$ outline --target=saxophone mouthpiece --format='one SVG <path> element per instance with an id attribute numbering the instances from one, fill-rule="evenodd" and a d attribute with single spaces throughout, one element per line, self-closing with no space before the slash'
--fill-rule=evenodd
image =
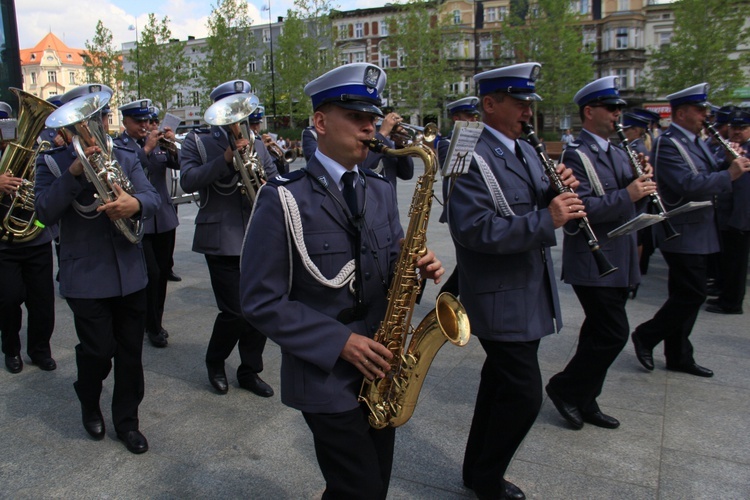
<path id="1" fill-rule="evenodd" d="M 383 143 L 383 142 L 374 137 L 368 140 L 362 140 L 363 143 L 372 151 L 376 153 L 383 153 L 386 146 Z"/>

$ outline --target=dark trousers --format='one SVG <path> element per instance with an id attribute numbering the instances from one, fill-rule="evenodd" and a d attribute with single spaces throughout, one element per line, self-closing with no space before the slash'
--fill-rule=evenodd
<path id="1" fill-rule="evenodd" d="M 76 360 L 78 371 L 78 378 L 74 385 L 77 394 L 82 405 L 88 408 L 98 408 L 103 382 L 110 372 L 114 359 L 114 387 L 112 401 L 112 413 L 115 430 L 120 433 L 138 429 L 138 407 L 144 396 L 144 379 L 142 363 L 142 353 L 146 304 L 146 293 L 145 289 L 126 296 L 100 299 L 67 298 L 67 302 L 73 313 L 76 330 L 80 343 L 76 347 Z"/>
<path id="2" fill-rule="evenodd" d="M 720 305 L 731 310 L 741 310 L 745 296 L 748 266 L 748 256 L 750 252 L 750 231 L 742 231 L 734 229 L 721 230 L 722 244 L 723 248 L 720 256 L 721 274 L 723 278 L 721 292 L 719 299 Z"/>
<path id="3" fill-rule="evenodd" d="M 380 500 L 386 498 L 390 480 L 393 459 L 395 436 L 395 428 L 389 427 L 378 430 L 369 425 L 366 407 L 364 405 L 351 411 L 333 414 L 318 414 L 302 412 L 305 420 L 313 435 L 316 454 L 319 466 L 326 482 L 326 489 L 322 496 L 323 500 L 344 499 L 365 499 Z"/>
<path id="4" fill-rule="evenodd" d="M 479 498 L 500 498 L 504 490 L 504 475 L 516 451 L 535 421 L 542 402 L 542 381 L 537 356 L 539 340 L 528 342 L 501 342 L 479 339 L 487 355 L 483 368 L 463 464 L 463 478 L 465 484 L 473 489 Z"/>
<path id="5" fill-rule="evenodd" d="M 162 329 L 162 320 L 166 298 L 168 278 L 171 268 L 170 263 L 174 246 L 176 231 L 172 230 L 162 233 L 146 234 L 143 238 L 143 248 L 147 266 L 148 277 L 147 296 L 146 330 L 157 335 Z"/>
<path id="6" fill-rule="evenodd" d="M 669 268 L 668 277 L 668 298 L 652 319 L 638 326 L 635 331 L 645 348 L 653 348 L 663 340 L 665 357 L 668 368 L 694 363 L 692 343 L 688 339 L 706 296 L 707 255 L 681 254 L 662 251 Z"/>
<path id="7" fill-rule="evenodd" d="M 628 288 L 593 287 L 574 285 L 573 288 L 584 310 L 585 318 L 580 330 L 578 343 L 576 352 L 563 371 L 550 378 L 549 384 L 558 395 L 566 402 L 577 405 L 583 413 L 593 413 L 599 411 L 596 399 L 601 393 L 608 369 L 628 342 L 629 328 L 625 306 L 628 296 Z"/>
<path id="8" fill-rule="evenodd" d="M 8 356 L 20 355 L 21 347 L 20 332 L 22 325 L 22 310 L 21 305 L 25 303 L 28 314 L 27 323 L 27 353 L 32 360 L 51 357 L 50 339 L 53 332 L 55 319 L 54 301 L 53 267 L 51 242 L 42 245 L 18 248 L 11 248 L 0 250 L 0 278 L 3 282 L 0 286 L 0 328 L 3 353 Z"/>
<path id="9" fill-rule="evenodd" d="M 241 363 L 237 371 L 237 377 L 240 381 L 252 374 L 261 372 L 263 368 L 262 355 L 266 341 L 266 337 L 246 321 L 241 313 L 239 279 L 240 275 L 239 256 L 229 256 L 205 255 L 208 266 L 211 282 L 217 305 L 220 311 L 216 318 L 206 354 L 206 362 L 210 364 L 223 364 L 237 344 L 239 352 Z"/>

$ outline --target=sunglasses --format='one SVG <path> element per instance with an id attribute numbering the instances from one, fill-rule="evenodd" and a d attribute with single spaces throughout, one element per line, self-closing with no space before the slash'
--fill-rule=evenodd
<path id="1" fill-rule="evenodd" d="M 622 109 L 622 107 L 618 105 L 612 104 L 596 104 L 598 105 L 593 105 L 589 107 L 595 108 L 599 107 L 600 108 L 605 108 L 607 111 L 612 113 Z"/>

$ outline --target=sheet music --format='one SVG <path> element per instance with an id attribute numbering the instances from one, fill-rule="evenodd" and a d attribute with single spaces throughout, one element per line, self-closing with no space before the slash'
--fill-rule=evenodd
<path id="1" fill-rule="evenodd" d="M 640 214 L 633 219 L 623 224 L 617 228 L 607 233 L 607 235 L 610 239 L 634 232 L 665 220 L 665 217 L 655 214 Z"/>
<path id="2" fill-rule="evenodd" d="M 478 122 L 456 121 L 453 131 L 450 146 L 444 163 L 442 167 L 442 175 L 446 177 L 459 175 L 467 173 L 476 144 L 484 128 L 484 123 Z"/>
<path id="3" fill-rule="evenodd" d="M 0 140 L 5 141 L 9 141 L 17 139 L 16 135 L 17 119 L 0 119 Z"/>
<path id="4" fill-rule="evenodd" d="M 176 132 L 177 128 L 183 119 L 175 115 L 167 112 L 163 119 L 160 123 L 159 130 L 163 132 L 166 127 L 168 127 L 174 132 Z"/>
<path id="5" fill-rule="evenodd" d="M 698 209 L 712 206 L 712 201 L 691 201 L 675 209 L 668 211 L 665 215 L 666 217 L 670 217 Z"/>

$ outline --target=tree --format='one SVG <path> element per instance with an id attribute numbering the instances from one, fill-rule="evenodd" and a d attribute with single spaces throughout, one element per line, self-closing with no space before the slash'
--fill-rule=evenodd
<path id="1" fill-rule="evenodd" d="M 670 43 L 652 51 L 650 65 L 651 69 L 647 82 L 655 88 L 662 96 L 702 82 L 707 82 L 711 85 L 710 96 L 711 101 L 721 104 L 731 100 L 732 91 L 742 86 L 747 79 L 740 66 L 750 63 L 747 53 L 737 59 L 730 54 L 738 52 L 738 47 L 750 44 L 750 28 L 743 27 L 747 19 L 746 15 L 739 15 L 747 10 L 747 1 L 733 0 L 681 0 L 674 3 L 674 29 Z"/>
<path id="2" fill-rule="evenodd" d="M 147 25 L 140 33 L 140 39 L 137 43 L 136 54 L 136 69 L 129 71 L 126 77 L 129 97 L 133 99 L 141 97 L 151 99 L 152 103 L 164 113 L 171 108 L 170 104 L 176 94 L 190 80 L 189 69 L 189 59 L 183 50 L 186 43 L 171 39 L 171 31 L 169 27 L 169 18 L 165 16 L 160 22 L 154 14 L 149 14 Z M 176 102 L 177 107 L 182 104 Z"/>
<path id="3" fill-rule="evenodd" d="M 304 92 L 305 85 L 331 68 L 335 59 L 328 56 L 327 51 L 333 45 L 331 37 L 330 20 L 330 5 L 327 1 L 309 0 L 295 0 L 295 9 L 287 11 L 283 31 L 276 40 L 275 65 L 276 82 L 278 111 L 289 116 L 289 127 L 294 129 L 296 120 L 303 120 L 312 113 L 311 102 Z"/>
<path id="4" fill-rule="evenodd" d="M 409 0 L 409 2 L 397 7 L 398 11 L 396 15 L 388 17 L 384 22 L 388 25 L 388 42 L 380 48 L 381 52 L 387 54 L 391 65 L 395 60 L 396 68 L 386 67 L 388 82 L 385 92 L 391 99 L 392 104 L 398 108 L 400 114 L 415 114 L 420 125 L 426 115 L 441 115 L 447 89 L 454 76 L 445 53 L 445 47 L 452 47 L 456 33 L 446 19 L 441 19 L 435 9 L 435 3 L 422 0 Z"/>
<path id="5" fill-rule="evenodd" d="M 204 50 L 205 57 L 201 66 L 199 76 L 200 85 L 207 91 L 202 104 L 209 104 L 208 92 L 220 84 L 231 79 L 243 79 L 249 81 L 254 89 L 263 85 L 261 73 L 257 72 L 260 65 L 256 58 L 258 54 L 258 45 L 250 30 L 252 20 L 249 15 L 247 3 L 240 0 L 217 0 L 217 5 L 212 6 L 212 10 L 207 22 L 209 33 Z"/>
<path id="6" fill-rule="evenodd" d="M 505 49 L 514 54 L 516 63 L 538 61 L 542 66 L 540 77 L 536 84 L 537 92 L 544 99 L 539 105 L 539 111 L 551 114 L 553 123 L 557 124 L 560 117 L 569 113 L 575 108 L 573 98 L 578 90 L 591 80 L 594 75 L 592 54 L 583 48 L 581 27 L 578 23 L 578 17 L 571 8 L 571 1 L 547 0 L 537 0 L 534 9 L 528 9 L 528 2 L 519 0 L 514 2 L 510 18 L 504 28 L 504 38 Z"/>
<path id="7" fill-rule="evenodd" d="M 114 46 L 112 42 L 113 38 L 112 32 L 99 20 L 96 27 L 95 35 L 91 41 L 87 39 L 85 43 L 86 52 L 81 54 L 86 74 L 87 82 L 76 82 L 77 84 L 92 83 L 101 83 L 113 89 L 114 93 L 111 106 L 115 107 L 122 102 L 121 82 L 123 81 L 124 75 L 120 53 Z"/>

